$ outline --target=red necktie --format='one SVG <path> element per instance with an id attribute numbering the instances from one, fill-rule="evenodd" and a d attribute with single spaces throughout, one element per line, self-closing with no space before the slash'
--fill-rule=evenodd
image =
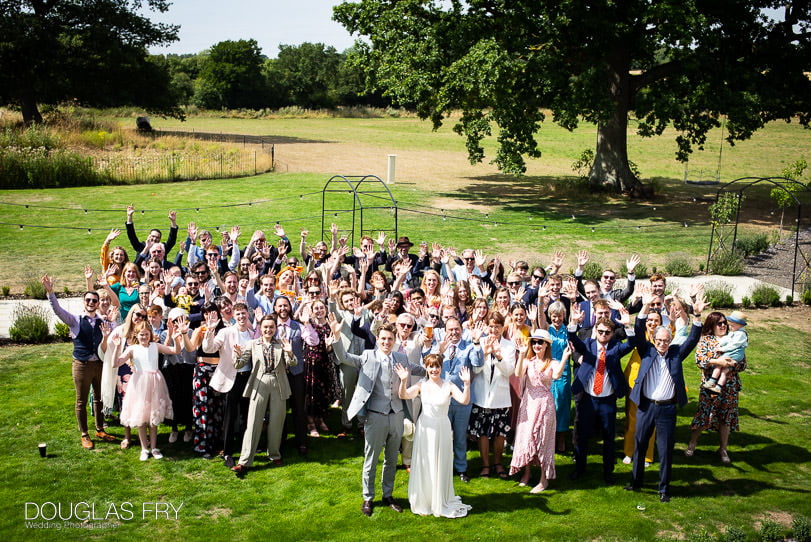
<path id="1" fill-rule="evenodd" d="M 605 349 L 601 348 L 600 353 L 598 359 L 597 369 L 595 374 L 594 381 L 593 389 L 594 393 L 599 395 L 602 391 L 603 387 L 605 372 L 606 361 L 605 354 Z"/>

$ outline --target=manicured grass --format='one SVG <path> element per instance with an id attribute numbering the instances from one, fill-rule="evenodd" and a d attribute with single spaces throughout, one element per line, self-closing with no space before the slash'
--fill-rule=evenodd
<path id="1" fill-rule="evenodd" d="M 743 374 L 741 401 L 741 431 L 733 434 L 730 441 L 731 467 L 721 466 L 716 453 L 717 435 L 705 433 L 692 460 L 682 456 L 697 395 L 698 373 L 690 358 L 685 365 L 691 403 L 679 415 L 673 477 L 673 502 L 662 506 L 655 497 L 656 464 L 648 473 L 642 494 L 623 492 L 631 468 L 617 462 L 617 486 L 605 487 L 601 480 L 598 455 L 591 455 L 587 479 L 571 483 L 567 478 L 573 467 L 569 457 L 557 456 L 557 478 L 543 495 L 531 495 L 513 481 L 474 478 L 469 485 L 455 481 L 455 489 L 473 509 L 469 518 L 454 520 L 416 517 L 407 510 L 400 516 L 379 504 L 370 520 L 360 515 L 361 440 L 311 439 L 311 453 L 305 462 L 291 449 L 284 449 L 286 466 L 270 468 L 262 455 L 244 480 L 238 480 L 218 460 L 206 461 L 192 456 L 186 443 L 168 444 L 168 428 L 162 427 L 158 442 L 167 459 L 140 463 L 137 448 L 122 452 L 117 445 L 101 443 L 91 453 L 80 448 L 75 424 L 68 344 L 0 348 L 0 394 L 4 399 L 6 423 L 0 426 L 0 453 L 4 459 L 0 530 L 11 539 L 113 539 L 254 540 L 262 537 L 274 540 L 469 540 L 645 540 L 681 538 L 706 530 L 715 534 L 732 525 L 743 529 L 751 539 L 760 520 L 774 518 L 787 532 L 792 517 L 811 515 L 808 493 L 811 482 L 811 436 L 807 431 L 811 407 L 808 395 L 811 340 L 808 334 L 783 325 L 784 309 L 758 312 L 750 329 L 750 370 Z M 62 502 L 64 506 L 82 501 L 95 504 L 97 517 L 105 515 L 110 504 L 132 503 L 134 516 L 113 529 L 26 529 L 24 503 Z M 142 505 L 159 500 L 180 508 L 177 520 L 142 516 Z M 407 473 L 398 470 L 394 495 L 404 503 L 407 497 Z M 477 451 L 470 451 L 470 471 L 475 474 L 481 466 Z M 48 442 L 48 459 L 38 458 L 37 443 Z M 328 422 L 338 428 L 338 411 L 333 411 Z M 617 439 L 617 454 L 621 458 L 621 440 Z M 790 353 L 779 345 L 792 344 Z"/>

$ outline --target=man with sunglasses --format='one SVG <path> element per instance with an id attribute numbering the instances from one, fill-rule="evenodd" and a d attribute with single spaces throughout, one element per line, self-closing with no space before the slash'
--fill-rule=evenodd
<path id="1" fill-rule="evenodd" d="M 603 270 L 599 283 L 600 297 L 607 299 L 612 299 L 624 303 L 632 295 L 635 285 L 635 276 L 634 271 L 636 267 L 640 262 L 640 258 L 637 254 L 633 254 L 626 260 L 627 278 L 627 282 L 625 288 L 621 289 L 614 289 L 617 277 L 615 272 L 610 268 Z M 579 253 L 577 257 L 578 266 L 575 270 L 574 275 L 577 280 L 577 287 L 580 294 L 585 296 L 584 288 L 582 278 L 585 266 L 589 260 L 588 252 L 584 250 Z"/>
<path id="2" fill-rule="evenodd" d="M 577 333 L 578 324 L 585 317 L 577 304 L 572 304 L 572 313 L 567 330 L 572 346 L 581 356 L 581 363 L 575 374 L 572 391 L 575 398 L 577 423 L 575 424 L 574 445 L 575 470 L 568 476 L 572 481 L 582 477 L 586 470 L 589 441 L 599 426 L 603 440 L 603 479 L 608 486 L 614 483 L 615 445 L 616 404 L 618 398 L 627 396 L 628 390 L 620 360 L 634 349 L 636 343 L 633 328 L 629 328 L 630 316 L 626 309 L 620 310 L 620 320 L 629 339 L 623 342 L 614 339 L 615 323 L 608 318 L 600 318 L 596 323 L 594 337 L 581 340 Z"/>
<path id="3" fill-rule="evenodd" d="M 463 280 L 468 280 L 471 275 L 483 276 L 484 274 L 476 264 L 476 255 L 473 249 L 468 248 L 463 250 L 461 256 L 461 261 L 457 260 L 457 264 L 452 270 L 452 272 L 456 282 Z"/>
<path id="4" fill-rule="evenodd" d="M 181 284 L 186 287 L 187 293 L 192 299 L 191 305 L 188 307 L 189 319 L 192 328 L 198 327 L 202 320 L 202 307 L 206 301 L 201 289 L 209 274 L 208 270 L 201 261 L 193 268 L 197 271 L 190 271 L 187 275 L 185 281 Z M 173 292 L 175 283 L 173 282 L 172 288 L 168 288 L 164 297 L 164 305 L 170 309 L 178 306 L 173 297 Z"/>
<path id="5" fill-rule="evenodd" d="M 652 432 L 656 429 L 656 443 L 660 461 L 659 478 L 659 501 L 665 503 L 670 501 L 670 484 L 677 415 L 677 410 L 688 402 L 683 373 L 683 361 L 696 346 L 701 336 L 702 324 L 700 317 L 707 301 L 701 294 L 693 304 L 694 321 L 688 338 L 682 344 L 672 344 L 672 333 L 669 327 L 660 326 L 654 331 L 653 342 L 643 341 L 646 323 L 651 303 L 656 296 L 646 291 L 642 300 L 643 306 L 634 326 L 640 337 L 639 353 L 641 358 L 639 372 L 629 398 L 638 406 L 636 423 L 634 461 L 631 483 L 623 489 L 636 492 L 642 487 L 644 475 L 644 459 Z"/>
<path id="6" fill-rule="evenodd" d="M 54 281 L 47 274 L 42 277 L 41 282 L 47 293 L 52 309 L 58 318 L 68 325 L 73 343 L 73 355 L 72 374 L 76 393 L 75 400 L 75 412 L 81 436 L 81 446 L 86 449 L 94 449 L 94 444 L 89 435 L 86 406 L 91 385 L 93 389 L 93 412 L 95 419 L 96 437 L 108 442 L 114 442 L 116 438 L 105 432 L 103 427 L 104 419 L 101 402 L 101 379 L 103 364 L 97 353 L 103 338 L 102 320 L 97 313 L 99 305 L 99 294 L 91 289 L 83 294 L 83 313 L 73 314 L 61 307 L 53 291 Z"/>

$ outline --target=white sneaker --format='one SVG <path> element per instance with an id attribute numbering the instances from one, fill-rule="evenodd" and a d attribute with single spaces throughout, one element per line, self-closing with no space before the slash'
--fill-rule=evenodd
<path id="1" fill-rule="evenodd" d="M 147 461 L 150 455 L 150 454 L 149 450 L 144 448 L 145 449 L 142 449 L 140 456 L 140 460 L 143 461 Z"/>
<path id="2" fill-rule="evenodd" d="M 625 464 L 627 465 L 632 463 L 632 458 L 626 455 L 622 461 L 624 465 Z"/>
<path id="3" fill-rule="evenodd" d="M 160 450 L 156 448 L 155 448 L 151 450 L 152 457 L 155 459 L 161 459 L 164 457 Z"/>
<path id="4" fill-rule="evenodd" d="M 193 435 L 191 430 L 187 430 L 184 432 L 184 436 L 183 438 L 184 442 L 190 442 L 192 439 Z"/>
<path id="5" fill-rule="evenodd" d="M 652 462 L 645 461 L 647 462 L 644 463 L 644 467 L 647 468 L 651 466 L 652 464 Z"/>
<path id="6" fill-rule="evenodd" d="M 179 435 L 178 431 L 171 431 L 168 441 L 169 443 L 173 443 L 177 442 Z"/>

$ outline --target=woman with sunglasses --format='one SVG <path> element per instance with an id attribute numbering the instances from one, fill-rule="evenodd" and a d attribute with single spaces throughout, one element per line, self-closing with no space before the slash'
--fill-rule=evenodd
<path id="1" fill-rule="evenodd" d="M 688 458 L 693 456 L 701 431 L 716 430 L 719 436 L 719 453 L 722 463 L 727 464 L 731 462 L 727 450 L 728 439 L 730 432 L 739 430 L 738 398 L 741 387 L 739 373 L 746 369 L 746 359 L 737 362 L 727 355 L 718 356 L 718 344 L 720 338 L 727 334 L 728 328 L 726 318 L 721 312 L 712 312 L 704 322 L 701 338 L 695 350 L 696 365 L 702 370 L 705 378 L 709 378 L 716 367 L 729 367 L 727 379 L 719 395 L 701 387 L 699 394 L 699 403 L 691 425 L 691 437 L 685 454 Z"/>
<path id="2" fill-rule="evenodd" d="M 514 474 L 523 468 L 523 474 L 519 483 L 521 487 L 528 485 L 531 477 L 531 466 L 540 466 L 541 474 L 539 483 L 531 489 L 531 493 L 539 493 L 546 489 L 550 480 L 556 477 L 555 462 L 556 424 L 555 403 L 551 389 L 552 382 L 560 377 L 571 353 L 568 347 L 564 350 L 560 360 L 554 360 L 552 354 L 552 338 L 546 330 L 535 329 L 528 341 L 517 342 L 518 357 L 515 367 L 515 376 L 519 378 L 523 389 L 522 398 L 518 412 L 510 474 Z"/>
<path id="3" fill-rule="evenodd" d="M 113 410 L 116 403 L 120 406 L 126 393 L 127 385 L 132 373 L 130 366 L 126 364 L 118 365 L 118 358 L 122 356 L 125 349 L 130 345 L 129 341 L 135 325 L 146 321 L 147 316 L 146 309 L 137 303 L 132 305 L 122 325 L 113 328 L 108 322 L 101 327 L 105 337 L 100 348 L 104 354 L 104 362 L 101 383 L 103 409 L 105 414 L 110 414 Z M 127 449 L 131 442 L 131 427 L 125 426 L 125 434 L 121 444 L 121 449 Z"/>

